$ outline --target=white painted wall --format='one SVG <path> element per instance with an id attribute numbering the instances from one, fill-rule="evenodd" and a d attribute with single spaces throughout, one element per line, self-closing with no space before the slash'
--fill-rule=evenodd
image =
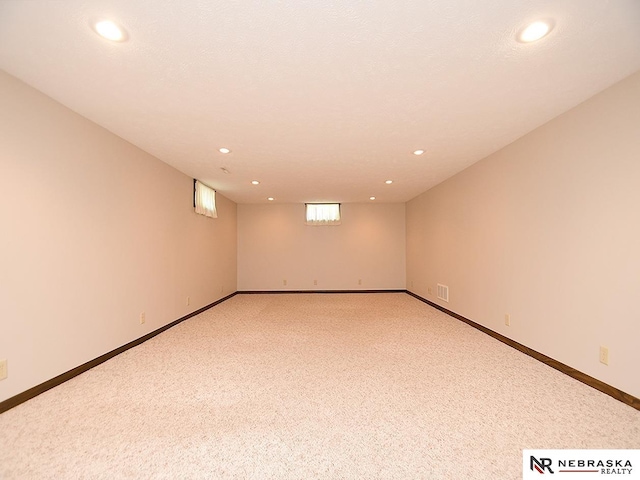
<path id="1" fill-rule="evenodd" d="M 238 205 L 238 290 L 328 290 L 405 289 L 405 204 L 376 204 L 372 202 L 367 204 L 342 204 L 342 224 L 338 226 L 305 226 L 305 206 L 301 204 Z M 287 286 L 282 284 L 286 278 Z"/>
<path id="2" fill-rule="evenodd" d="M 640 71 L 407 203 L 407 287 L 411 291 L 551 357 L 633 395 L 640 396 L 640 301 Z M 450 286 L 450 304 L 435 299 L 437 282 Z M 599 363 L 599 346 L 610 348 L 610 366 Z M 511 327 L 504 326 L 504 314 L 511 314 Z"/>
<path id="3" fill-rule="evenodd" d="M 194 214 L 192 203 L 192 179 L 10 76 L 0 71 L 0 358 L 8 360 L 9 378 L 0 381 L 0 402 L 97 357 L 237 290 L 236 204 L 218 195 L 219 219 L 211 219 Z M 146 324 L 139 325 L 139 313 L 146 312 Z"/>
<path id="4" fill-rule="evenodd" d="M 636 299 L 640 284 L 640 73 L 635 74 L 406 204 L 400 204 L 343 204 L 343 224 L 338 227 L 311 227 L 304 225 L 304 205 L 241 205 L 237 205 L 218 194 L 220 218 L 213 220 L 194 214 L 191 197 L 193 180 L 4 73 L 0 72 L 0 358 L 9 361 L 9 378 L 0 382 L 1 401 L 141 336 L 236 290 L 265 290 L 396 289 L 405 288 L 635 396 L 640 396 L 640 348 L 640 305 Z M 443 304 L 427 291 L 439 282 L 450 285 L 451 301 Z M 599 345 L 610 347 L 610 366 L 597 362 Z M 504 326 L 504 313 L 511 313 L 512 327 Z M 141 311 L 146 311 L 146 325 L 137 322 Z"/>

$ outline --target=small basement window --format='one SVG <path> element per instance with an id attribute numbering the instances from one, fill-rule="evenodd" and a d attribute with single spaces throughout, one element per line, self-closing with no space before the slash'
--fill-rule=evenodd
<path id="1" fill-rule="evenodd" d="M 194 202 L 195 212 L 202 215 L 213 218 L 217 218 L 217 214 L 215 196 L 215 190 L 194 179 Z"/>
<path id="2" fill-rule="evenodd" d="M 341 221 L 340 208 L 340 203 L 334 203 L 330 204 L 305 204 L 306 210 L 306 224 L 315 226 L 326 225 L 340 225 Z"/>

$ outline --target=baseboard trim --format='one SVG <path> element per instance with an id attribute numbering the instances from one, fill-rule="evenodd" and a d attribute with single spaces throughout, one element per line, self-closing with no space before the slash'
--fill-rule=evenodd
<path id="1" fill-rule="evenodd" d="M 573 368 L 517 342 L 507 337 L 458 314 L 407 290 L 406 293 L 415 298 L 471 326 L 507 345 L 561 372 L 626 404 L 637 410 L 640 410 L 640 399 Z"/>
<path id="2" fill-rule="evenodd" d="M 141 344 L 174 326 L 213 307 L 239 294 L 305 294 L 312 293 L 321 294 L 336 293 L 340 294 L 351 293 L 405 293 L 477 329 L 503 343 L 551 367 L 640 411 L 640 399 L 549 357 L 494 331 L 405 289 L 395 289 L 391 290 L 316 290 L 264 291 L 239 291 L 235 292 L 151 332 L 122 346 L 12 397 L 0 403 L 0 414 L 26 401 L 79 375 L 129 349 Z"/>
<path id="3" fill-rule="evenodd" d="M 233 293 L 182 317 L 141 337 L 96 358 L 27 390 L 1 402 L 0 403 L 0 414 L 26 401 L 79 375 L 125 351 L 139 345 L 165 331 L 192 317 L 197 315 L 235 296 L 238 292 Z"/>
<path id="4" fill-rule="evenodd" d="M 364 293 L 407 293 L 407 290 L 403 289 L 391 289 L 389 290 L 273 290 L 257 291 L 253 290 L 243 291 L 238 291 L 237 294 L 247 294 L 251 295 L 256 294 L 341 294 Z"/>

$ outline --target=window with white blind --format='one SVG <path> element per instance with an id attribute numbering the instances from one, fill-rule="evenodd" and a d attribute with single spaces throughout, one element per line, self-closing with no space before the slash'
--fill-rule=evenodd
<path id="1" fill-rule="evenodd" d="M 305 204 L 306 208 L 306 224 L 318 226 L 325 225 L 340 225 L 341 221 L 340 208 L 340 203 L 334 203 L 330 204 Z"/>
<path id="2" fill-rule="evenodd" d="M 194 202 L 195 212 L 202 215 L 213 218 L 217 218 L 217 214 L 215 198 L 215 190 L 205 185 L 198 180 L 194 180 Z"/>

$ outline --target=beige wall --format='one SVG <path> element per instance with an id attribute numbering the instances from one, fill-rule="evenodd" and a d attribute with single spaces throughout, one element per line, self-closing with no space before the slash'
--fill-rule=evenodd
<path id="1" fill-rule="evenodd" d="M 219 195 L 219 218 L 214 220 L 194 214 L 192 206 L 192 179 L 0 71 L 0 358 L 8 360 L 9 378 L 0 382 L 1 401 L 135 339 L 236 290 L 236 204 Z M 146 324 L 139 325 L 139 313 L 146 312 Z M 186 305 L 186 296 L 191 296 L 191 305 Z"/>
<path id="2" fill-rule="evenodd" d="M 633 395 L 640 396 L 640 300 L 640 72 L 619 83 L 411 201 L 407 205 L 407 285 L 410 290 L 547 355 Z M 427 291 L 439 282 L 450 286 L 450 303 L 441 302 Z M 601 365 L 598 358 L 600 344 L 610 348 L 610 366 Z M 504 326 L 504 314 L 511 314 L 511 327 Z"/>
<path id="3" fill-rule="evenodd" d="M 305 226 L 305 208 L 303 204 L 238 205 L 238 290 L 252 290 L 405 289 L 405 204 L 342 204 L 342 224 L 338 226 Z M 286 278 L 287 286 L 282 284 Z"/>
<path id="4" fill-rule="evenodd" d="M 640 72 L 616 85 L 406 204 L 400 204 L 344 204 L 341 227 L 311 227 L 304 225 L 304 205 L 241 205 L 237 205 L 218 194 L 219 218 L 214 220 L 193 214 L 190 178 L 0 71 L 0 359 L 9 359 L 9 378 L 0 382 L 0 401 L 10 397 L 175 320 L 238 289 L 245 290 L 407 289 L 631 394 L 640 397 L 640 348 L 640 303 L 636 300 L 640 281 Z M 428 290 L 440 282 L 450 286 L 450 303 L 439 302 Z M 610 347 L 610 366 L 597 362 L 599 345 Z M 504 314 L 511 314 L 511 327 L 504 326 Z M 146 324 L 138 324 L 141 311 L 146 312 Z"/>

